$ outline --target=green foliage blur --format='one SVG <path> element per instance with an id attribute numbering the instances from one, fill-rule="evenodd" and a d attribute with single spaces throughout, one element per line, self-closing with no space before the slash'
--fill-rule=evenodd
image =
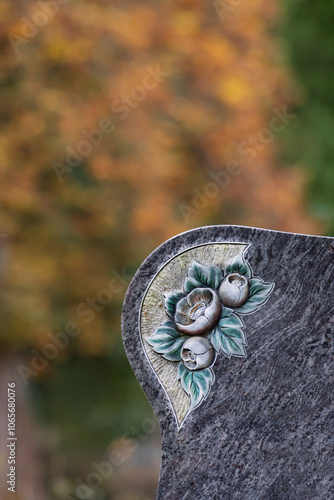
<path id="1" fill-rule="evenodd" d="M 333 88 L 334 74 L 334 4 L 324 0 L 315 1 L 309 0 L 284 0 L 284 15 L 282 25 L 282 36 L 288 50 L 291 67 L 299 84 L 300 103 L 297 107 L 298 119 L 285 131 L 283 145 L 283 156 L 291 162 L 307 166 L 309 174 L 308 200 L 315 216 L 324 221 L 327 234 L 333 234 L 334 230 L 334 96 Z"/>

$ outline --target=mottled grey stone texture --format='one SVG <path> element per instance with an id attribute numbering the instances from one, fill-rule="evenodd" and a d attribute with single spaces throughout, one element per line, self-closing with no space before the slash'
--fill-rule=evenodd
<path id="1" fill-rule="evenodd" d="M 284 233 L 244 227 L 224 226 L 211 226 L 190 231 L 168 240 L 150 255 L 139 269 L 130 285 L 124 302 L 122 324 L 124 344 L 131 365 L 159 420 L 162 439 L 162 463 L 157 499 L 162 500 L 334 500 L 334 347 L 333 343 L 334 323 L 333 305 L 334 289 L 334 239 Z M 144 352 L 139 331 L 139 315 L 144 294 L 153 277 L 169 259 L 193 246 L 215 242 L 251 243 L 246 256 L 257 275 L 276 284 L 269 302 L 258 313 L 243 317 L 246 325 L 248 342 L 247 359 L 234 358 L 232 362 L 224 356 L 218 356 L 214 368 L 216 380 L 208 398 L 190 414 L 179 431 L 169 401 Z"/>

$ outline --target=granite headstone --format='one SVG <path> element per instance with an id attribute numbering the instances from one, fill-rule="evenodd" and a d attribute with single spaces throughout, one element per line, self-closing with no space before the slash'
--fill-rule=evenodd
<path id="1" fill-rule="evenodd" d="M 123 306 L 122 325 L 124 345 L 131 365 L 159 420 L 162 439 L 162 459 L 157 499 L 166 500 L 334 500 L 334 318 L 333 309 L 334 287 L 334 239 L 233 226 L 210 226 L 189 231 L 165 242 L 144 261 L 130 284 Z"/>

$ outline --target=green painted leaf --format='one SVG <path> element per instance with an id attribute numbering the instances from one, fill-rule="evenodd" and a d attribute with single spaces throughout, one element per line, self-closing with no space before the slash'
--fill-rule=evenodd
<path id="1" fill-rule="evenodd" d="M 153 336 L 147 339 L 146 340 L 156 353 L 160 354 L 166 359 L 170 361 L 181 361 L 180 352 L 184 342 L 189 337 L 181 337 L 179 332 L 176 330 L 173 322 L 168 320 L 169 321 L 164 322 L 162 326 L 158 327 Z"/>
<path id="2" fill-rule="evenodd" d="M 192 371 L 188 370 L 181 361 L 178 370 L 178 379 L 180 380 L 183 390 L 187 393 L 190 398 L 191 402 L 191 409 L 196 408 L 208 395 L 210 391 L 211 386 L 214 381 L 214 374 L 211 368 L 206 368 L 202 370 Z"/>
<path id="3" fill-rule="evenodd" d="M 272 292 L 274 288 L 274 283 L 266 283 L 262 280 L 258 278 L 253 278 L 249 280 L 249 285 L 250 289 L 249 293 L 249 297 L 247 301 L 244 305 L 240 307 L 235 309 L 235 312 L 239 314 L 249 314 L 255 311 L 268 300 L 269 296 Z"/>
<path id="4" fill-rule="evenodd" d="M 234 312 L 232 309 L 223 306 L 222 313 L 218 322 L 219 325 L 223 328 L 233 328 L 240 329 L 244 328 L 244 324 L 241 318 L 236 314 Z"/>
<path id="5" fill-rule="evenodd" d="M 180 361 L 181 358 L 180 353 L 183 345 L 187 337 L 181 337 L 177 339 L 176 339 L 173 345 L 163 354 L 163 358 L 170 361 Z"/>
<path id="6" fill-rule="evenodd" d="M 203 287 L 203 284 L 191 278 L 187 277 L 185 278 L 184 287 L 184 291 L 187 293 L 189 293 L 196 288 Z"/>
<path id="7" fill-rule="evenodd" d="M 200 287 L 208 287 L 213 289 L 217 289 L 219 285 L 223 278 L 223 274 L 221 269 L 216 266 L 205 266 L 195 261 L 193 261 L 189 269 L 187 279 L 186 277 L 184 288 L 186 293 L 188 293 L 194 289 Z"/>
<path id="8" fill-rule="evenodd" d="M 166 314 L 172 318 L 174 318 L 177 303 L 178 303 L 180 299 L 184 297 L 184 294 L 181 292 L 177 292 L 175 293 L 164 293 L 164 304 L 166 312 Z"/>
<path id="9" fill-rule="evenodd" d="M 211 344 L 212 344 L 217 353 L 223 352 L 227 357 L 231 358 L 231 356 L 244 357 L 246 356 L 245 346 L 247 345 L 247 342 L 244 331 L 244 324 L 243 322 L 232 309 L 227 308 L 223 308 L 222 314 L 217 326 L 212 331 L 209 336 Z"/>
<path id="10" fill-rule="evenodd" d="M 230 274 L 237 273 L 244 276 L 249 279 L 252 277 L 252 270 L 249 264 L 245 259 L 243 254 L 239 254 L 236 258 L 227 265 L 224 271 L 224 275 L 226 276 Z"/>

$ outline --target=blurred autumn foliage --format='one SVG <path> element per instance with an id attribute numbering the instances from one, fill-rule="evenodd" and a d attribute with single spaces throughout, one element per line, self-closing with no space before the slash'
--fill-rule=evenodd
<path id="1" fill-rule="evenodd" d="M 272 30 L 278 15 L 278 2 L 255 0 L 235 2 L 192 0 L 167 1 L 95 0 L 57 0 L 30 2 L 3 0 L 1 7 L 1 140 L 1 254 L 4 271 L 1 306 L 1 349 L 21 350 L 25 366 L 30 366 L 33 347 L 40 353 L 50 340 L 50 333 L 63 332 L 68 322 L 75 322 L 82 331 L 37 376 L 28 378 L 36 388 L 36 404 L 43 416 L 51 420 L 69 446 L 88 446 L 88 440 L 111 438 L 132 422 L 149 411 L 126 362 L 120 339 L 120 309 L 129 276 L 156 246 L 177 233 L 205 224 L 241 224 L 302 233 L 316 233 L 322 229 L 307 216 L 303 196 L 305 180 L 300 168 L 285 168 L 277 159 L 276 137 L 294 121 L 295 92 Z M 232 176 L 212 190 L 213 179 L 222 178 L 231 166 L 236 167 Z M 112 297 L 102 303 L 102 292 L 115 277 Z"/>

